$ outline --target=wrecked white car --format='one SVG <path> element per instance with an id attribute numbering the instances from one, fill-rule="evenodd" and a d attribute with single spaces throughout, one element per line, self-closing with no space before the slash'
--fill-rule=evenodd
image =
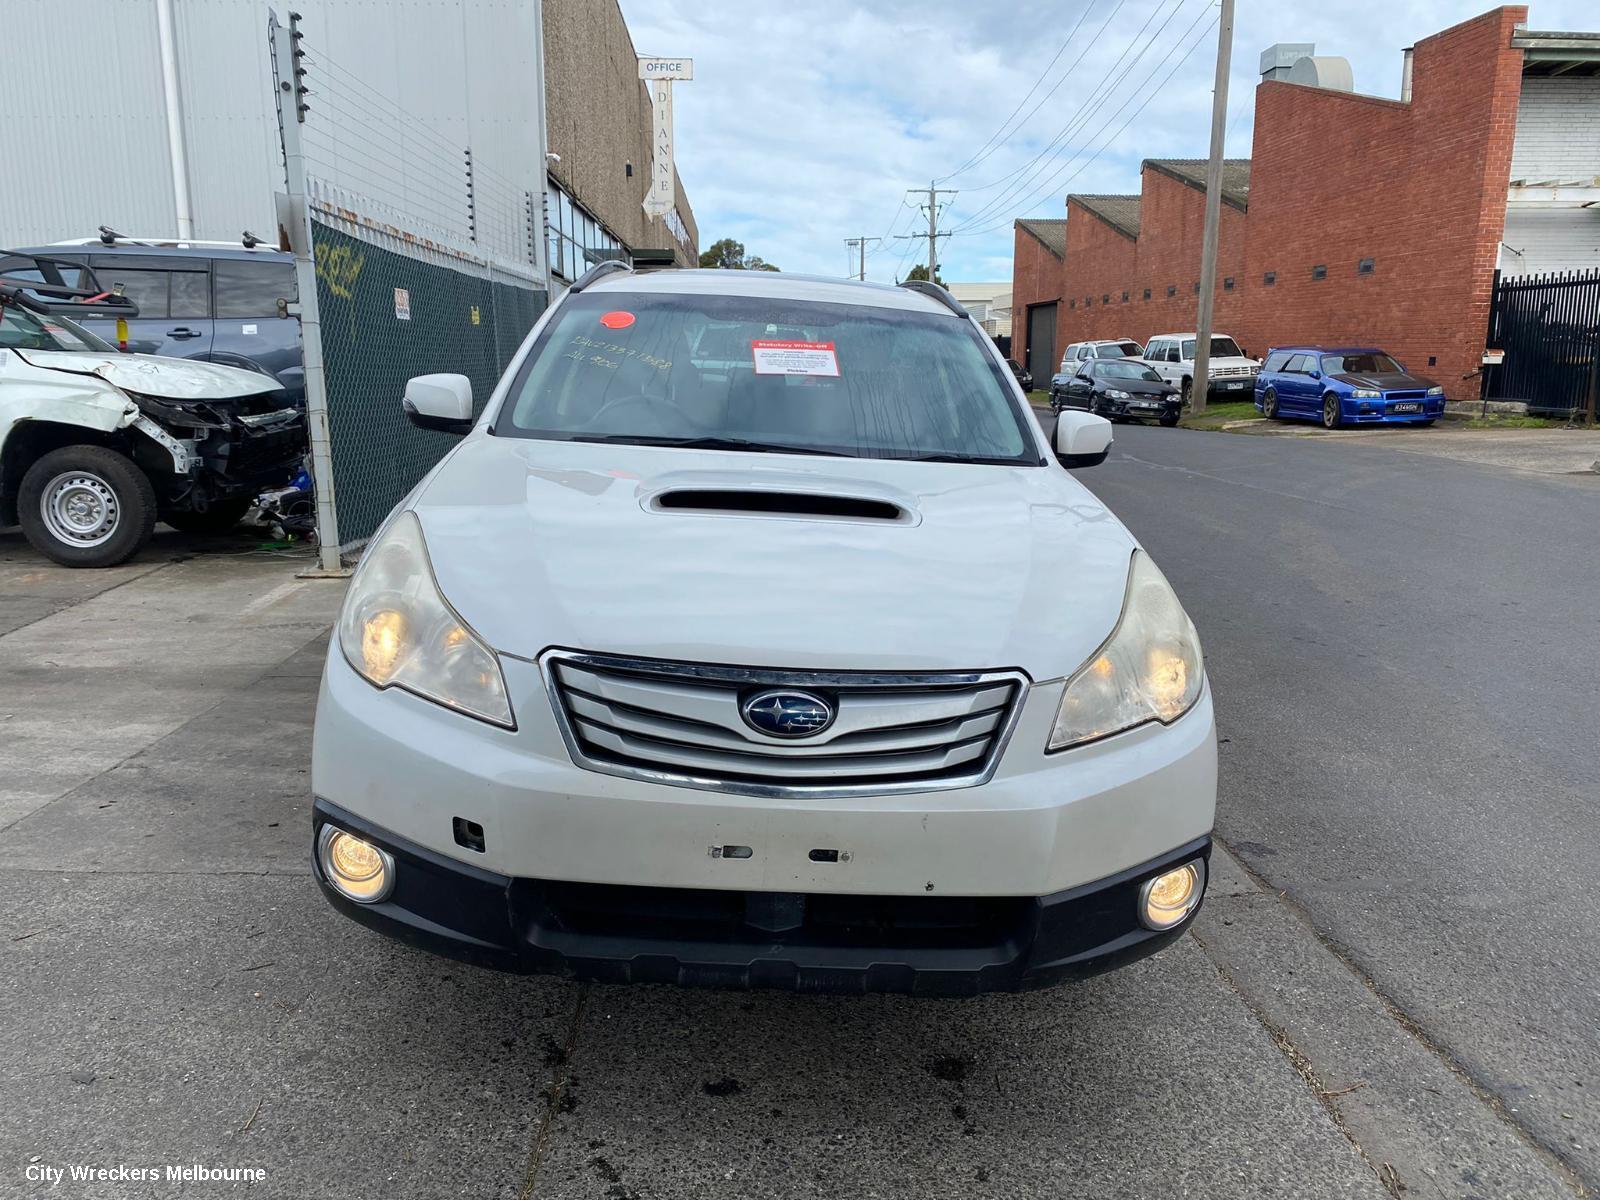
<path id="1" fill-rule="evenodd" d="M 137 315 L 131 303 L 90 288 L 60 286 L 48 260 L 32 259 L 24 271 L 11 255 L 0 272 L 0 524 L 20 524 L 31 545 L 64 566 L 99 567 L 125 561 L 145 543 L 158 519 L 187 532 L 219 532 L 235 525 L 261 491 L 286 484 L 305 451 L 304 413 L 289 404 L 277 381 L 264 374 L 202 361 L 125 353 L 62 315 L 74 306 Z"/>

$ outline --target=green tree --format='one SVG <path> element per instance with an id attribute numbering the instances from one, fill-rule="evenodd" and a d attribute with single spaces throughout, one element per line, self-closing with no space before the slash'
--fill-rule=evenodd
<path id="1" fill-rule="evenodd" d="M 699 256 L 699 267 L 710 269 L 734 269 L 776 271 L 781 270 L 757 256 L 747 255 L 744 244 L 732 238 L 725 238 L 716 242 Z"/>
<path id="2" fill-rule="evenodd" d="M 917 280 L 924 281 L 928 280 L 928 271 L 926 265 L 918 264 L 911 269 L 905 278 L 909 281 Z M 937 285 L 942 287 L 946 286 L 945 280 L 936 271 L 934 281 Z"/>

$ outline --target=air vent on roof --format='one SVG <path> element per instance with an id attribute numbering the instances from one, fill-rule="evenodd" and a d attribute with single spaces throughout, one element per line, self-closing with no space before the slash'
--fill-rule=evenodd
<path id="1" fill-rule="evenodd" d="M 743 514 L 767 514 L 898 522 L 909 520 L 909 515 L 899 506 L 883 500 L 856 496 L 740 489 L 680 489 L 662 493 L 654 498 L 653 507 L 659 510 L 709 512 Z"/>

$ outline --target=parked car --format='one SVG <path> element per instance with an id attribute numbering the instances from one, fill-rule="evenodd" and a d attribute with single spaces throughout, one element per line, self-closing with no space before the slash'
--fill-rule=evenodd
<path id="1" fill-rule="evenodd" d="M 235 243 L 123 238 L 108 231 L 100 236 L 58 243 L 19 252 L 45 255 L 91 269 L 107 289 L 118 290 L 136 304 L 140 316 L 127 322 L 127 341 L 121 343 L 108 315 L 84 312 L 80 321 L 104 340 L 130 352 L 202 360 L 272 375 L 294 405 L 304 405 L 303 359 L 298 318 L 290 314 L 298 296 L 292 255 L 256 243 L 252 237 Z"/>
<path id="2" fill-rule="evenodd" d="M 1052 392 L 1052 409 L 1059 414 L 1065 408 L 1079 408 L 1113 420 L 1155 418 L 1164 426 L 1175 426 L 1182 416 L 1182 402 L 1178 389 L 1165 382 L 1146 363 L 1131 359 L 1091 359 L 1079 363 L 1076 372 L 1067 378 L 1059 403 Z"/>
<path id="3" fill-rule="evenodd" d="M 72 275 L 74 285 L 60 283 L 77 264 L 0 251 L 0 524 L 20 523 L 29 542 L 41 553 L 67 566 L 100 567 L 123 561 L 145 544 L 158 517 L 183 531 L 221 531 L 236 524 L 262 490 L 289 482 L 305 450 L 305 418 L 271 376 L 220 364 L 124 353 L 63 314 L 68 311 L 133 322 L 140 318 L 133 302 L 107 293 L 90 271 Z"/>
<path id="4" fill-rule="evenodd" d="M 1242 400 L 1251 394 L 1254 379 L 1260 368 L 1260 363 L 1246 355 L 1233 337 L 1223 334 L 1214 334 L 1211 339 L 1210 358 L 1208 366 L 1208 396 L 1234 397 Z M 1179 389 L 1186 405 L 1192 390 L 1197 334 L 1190 332 L 1157 335 L 1148 341 L 1143 357 L 1162 378 Z"/>
<path id="5" fill-rule="evenodd" d="M 1066 348 L 1058 371 L 1052 378 L 1050 391 L 1052 407 L 1057 407 L 1057 397 L 1065 395 L 1067 381 L 1074 375 L 1079 364 L 1092 359 L 1112 359 L 1137 357 L 1143 353 L 1143 348 L 1136 342 L 1126 339 L 1075 342 Z"/>
<path id="6" fill-rule="evenodd" d="M 312 763 L 314 871 L 329 900 L 349 917 L 420 946 L 492 966 L 597 979 L 825 991 L 973 992 L 1038 985 L 1107 969 L 1153 952 L 1186 929 L 1204 892 L 1217 785 L 1214 721 L 1198 639 L 1172 588 L 1132 536 L 1066 469 L 1104 460 L 1112 426 L 1084 412 L 1062 413 L 1051 446 L 993 343 L 946 291 L 926 282 L 898 287 L 743 271 L 639 271 L 608 261 L 582 276 L 540 317 L 478 420 L 465 375 L 422 375 L 404 389 L 413 422 L 465 436 L 377 531 L 348 589 L 320 686 Z M 745 349 L 731 380 L 676 353 L 714 324 L 736 327 Z M 769 336 L 773 325 L 802 327 L 805 338 Z"/>
<path id="7" fill-rule="evenodd" d="M 1024 392 L 1031 392 L 1034 387 L 1034 381 L 1031 372 L 1016 360 L 1007 357 L 1006 362 Z"/>
<path id="8" fill-rule="evenodd" d="M 1319 420 L 1329 430 L 1344 424 L 1378 423 L 1431 425 L 1445 411 L 1445 389 L 1433 380 L 1411 374 L 1391 356 L 1375 348 L 1332 348 L 1300 346 L 1271 349 L 1255 385 L 1255 406 L 1270 419 L 1290 418 Z"/>
<path id="9" fill-rule="evenodd" d="M 1130 339 L 1108 339 L 1074 343 L 1069 345 L 1063 355 L 1062 368 L 1064 372 L 1069 364 L 1093 358 L 1128 358 L 1141 356 L 1145 349 L 1137 342 Z"/>

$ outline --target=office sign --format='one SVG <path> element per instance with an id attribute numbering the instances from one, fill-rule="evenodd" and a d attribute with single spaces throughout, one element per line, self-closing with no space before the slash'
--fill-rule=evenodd
<path id="1" fill-rule="evenodd" d="M 693 80 L 693 63 L 691 58 L 639 57 L 638 62 L 638 75 L 641 80 Z"/>

